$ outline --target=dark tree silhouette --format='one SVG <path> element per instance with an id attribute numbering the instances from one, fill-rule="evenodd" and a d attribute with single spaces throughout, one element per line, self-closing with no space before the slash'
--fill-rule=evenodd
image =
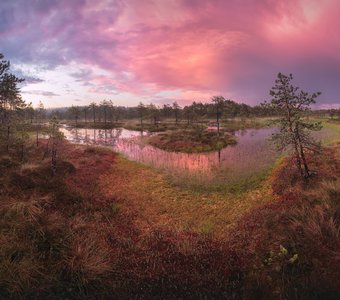
<path id="1" fill-rule="evenodd" d="M 223 112 L 224 103 L 225 101 L 224 97 L 220 96 L 215 96 L 212 98 L 212 102 L 215 104 L 216 114 L 217 130 L 218 136 L 220 132 L 220 119 Z"/>

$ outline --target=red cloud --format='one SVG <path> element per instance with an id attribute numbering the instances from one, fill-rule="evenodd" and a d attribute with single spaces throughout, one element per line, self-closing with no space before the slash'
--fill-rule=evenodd
<path id="1" fill-rule="evenodd" d="M 94 75 L 90 78 L 84 73 L 84 82 L 91 83 L 91 91 L 104 91 L 108 89 L 133 93 L 139 95 L 154 95 L 163 90 L 179 90 L 187 95 L 194 94 L 210 95 L 216 92 L 254 103 L 262 100 L 266 97 L 276 75 L 279 71 L 293 73 L 305 88 L 324 91 L 324 101 L 331 101 L 339 92 L 337 81 L 340 76 L 340 39 L 338 30 L 340 23 L 337 14 L 340 8 L 339 2 L 334 0 L 323 1 L 309 0 L 258 0 L 231 1 L 215 0 L 180 0 L 168 1 L 146 0 L 89 1 L 81 0 L 71 1 L 61 0 L 43 4 L 39 2 L 29 6 L 22 0 L 15 0 L 5 5 L 8 12 L 12 12 L 14 21 L 5 23 L 7 32 L 14 32 L 15 39 L 0 34 L 0 42 L 6 46 L 17 58 L 27 62 L 44 63 L 51 67 L 61 64 L 67 64 L 71 61 L 103 69 L 107 74 L 101 78 Z M 17 34 L 13 29 L 24 28 Z"/>

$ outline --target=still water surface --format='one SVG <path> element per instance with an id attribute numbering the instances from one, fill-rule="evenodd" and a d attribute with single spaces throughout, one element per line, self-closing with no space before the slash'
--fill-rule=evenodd
<path id="1" fill-rule="evenodd" d="M 234 132 L 238 142 L 236 145 L 228 146 L 219 151 L 204 153 L 184 153 L 168 152 L 146 144 L 145 139 L 148 134 L 124 129 L 81 129 L 66 127 L 60 129 L 64 134 L 66 139 L 73 143 L 82 144 L 89 144 L 110 146 L 116 151 L 122 154 L 130 160 L 140 162 L 169 172 L 173 175 L 183 178 L 188 177 L 208 181 L 220 179 L 231 179 L 243 176 L 249 176 L 268 168 L 273 164 L 277 156 L 268 139 L 274 131 L 274 128 L 254 129 L 250 129 Z"/>

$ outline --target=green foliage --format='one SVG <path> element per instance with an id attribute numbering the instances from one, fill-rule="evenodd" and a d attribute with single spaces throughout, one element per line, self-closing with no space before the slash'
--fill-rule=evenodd
<path id="1" fill-rule="evenodd" d="M 304 118 L 306 113 L 310 111 L 310 105 L 315 103 L 320 93 L 316 93 L 310 94 L 291 84 L 293 77 L 291 74 L 287 76 L 281 73 L 279 73 L 274 85 L 270 92 L 272 99 L 269 106 L 283 113 L 283 115 L 277 122 L 279 126 L 279 132 L 272 135 L 272 140 L 280 151 L 284 150 L 288 148 L 293 150 L 295 156 L 297 168 L 301 176 L 308 178 L 311 174 L 309 170 L 307 161 L 305 157 L 305 153 L 307 150 L 312 151 L 317 149 L 319 145 L 314 140 L 311 135 L 311 131 L 316 131 L 321 129 L 321 123 L 319 122 L 314 123 L 310 122 Z"/>
<path id="2" fill-rule="evenodd" d="M 68 111 L 72 119 L 73 117 L 75 121 L 75 123 L 77 126 L 78 119 L 80 114 L 80 110 L 78 106 L 74 106 L 72 105 L 69 109 Z"/>
<path id="3" fill-rule="evenodd" d="M 9 153 L 11 147 L 19 144 L 21 147 L 21 157 L 23 160 L 24 152 L 24 144 L 27 139 L 25 126 L 24 125 L 24 109 L 26 109 L 26 105 L 22 99 L 18 85 L 25 80 L 20 78 L 10 73 L 10 62 L 3 59 L 5 57 L 0 52 L 0 117 L 1 121 L 0 130 L 0 146 L 5 147 L 6 151 Z"/>

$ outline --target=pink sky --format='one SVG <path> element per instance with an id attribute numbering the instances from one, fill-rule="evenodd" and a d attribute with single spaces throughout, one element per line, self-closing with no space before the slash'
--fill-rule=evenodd
<path id="1" fill-rule="evenodd" d="M 29 0 L 1 0 L 0 5 L 0 51 L 11 61 L 16 72 L 28 79 L 22 90 L 24 99 L 37 103 L 40 99 L 48 106 L 80 105 L 103 99 L 112 99 L 116 105 L 135 105 L 140 101 L 160 104 L 178 101 L 182 104 L 193 101 L 208 101 L 212 95 L 219 95 L 252 105 L 269 99 L 269 91 L 278 72 L 293 73 L 296 84 L 310 92 L 321 91 L 320 106 L 339 106 L 340 73 L 340 0 L 213 0 L 116 0 L 112 1 L 60 0 L 41 1 Z"/>

